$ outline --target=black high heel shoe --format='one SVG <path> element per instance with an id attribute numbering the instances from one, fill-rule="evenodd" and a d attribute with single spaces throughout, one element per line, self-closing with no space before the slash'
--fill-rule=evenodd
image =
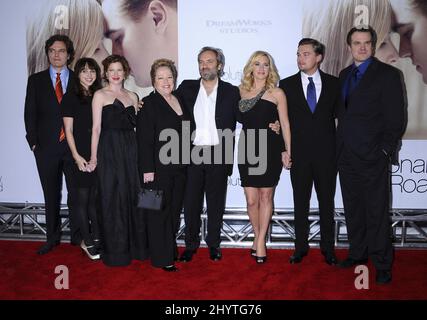
<path id="1" fill-rule="evenodd" d="M 256 250 L 251 248 L 250 251 L 251 258 L 252 257 L 254 257 L 255 259 L 256 255 Z"/>
<path id="2" fill-rule="evenodd" d="M 175 265 L 172 265 L 168 266 L 162 267 L 162 271 L 163 270 L 167 272 L 177 272 L 179 270 Z"/>
<path id="3" fill-rule="evenodd" d="M 258 264 L 262 264 L 266 262 L 267 260 L 267 256 L 255 256 L 256 262 Z"/>

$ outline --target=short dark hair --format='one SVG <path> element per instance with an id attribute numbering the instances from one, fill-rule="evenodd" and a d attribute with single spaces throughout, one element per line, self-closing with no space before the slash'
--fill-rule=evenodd
<path id="1" fill-rule="evenodd" d="M 351 46 L 351 39 L 353 34 L 357 32 L 361 32 L 370 33 L 371 35 L 371 41 L 373 49 L 375 52 L 377 41 L 377 34 L 375 30 L 370 26 L 367 27 L 363 26 L 357 26 L 359 27 L 354 27 L 348 32 L 346 41 L 349 46 Z"/>
<path id="2" fill-rule="evenodd" d="M 121 63 L 122 66 L 125 74 L 125 79 L 127 79 L 129 75 L 131 70 L 127 61 L 126 58 L 120 55 L 110 55 L 102 61 L 103 66 L 104 70 L 103 75 L 103 79 L 108 82 L 108 78 L 107 78 L 106 74 L 110 65 L 117 62 Z"/>
<path id="3" fill-rule="evenodd" d="M 222 77 L 224 75 L 225 57 L 225 56 L 222 50 L 218 48 L 207 46 L 205 46 L 200 50 L 197 58 L 198 60 L 199 61 L 201 54 L 207 51 L 211 51 L 212 52 L 216 55 L 217 63 L 219 65 L 221 65 L 217 73 L 218 75 L 218 77 Z"/>
<path id="4" fill-rule="evenodd" d="M 163 59 L 158 59 L 154 61 L 151 67 L 151 69 L 150 74 L 153 87 L 154 87 L 156 73 L 159 68 L 161 67 L 165 67 L 169 68 L 172 74 L 174 83 L 174 89 L 175 89 L 177 78 L 178 72 L 177 74 L 177 69 L 175 65 L 174 61 L 167 59 L 161 58 Z"/>
<path id="5" fill-rule="evenodd" d="M 53 42 L 59 41 L 64 43 L 66 47 L 67 53 L 69 57 L 67 61 L 67 65 L 71 64 L 74 59 L 74 56 L 75 52 L 72 40 L 67 36 L 65 35 L 56 34 L 52 36 L 45 42 L 45 53 L 48 58 L 48 54 L 49 48 L 55 43 Z"/>
<path id="6" fill-rule="evenodd" d="M 315 39 L 309 38 L 304 38 L 299 41 L 298 46 L 299 47 L 303 45 L 312 45 L 314 52 L 318 55 L 322 55 L 323 58 L 325 54 L 325 45 L 323 44 L 319 41 Z"/>
<path id="7" fill-rule="evenodd" d="M 74 70 L 75 74 L 79 79 L 80 74 L 86 67 L 96 72 L 96 78 L 92 85 L 89 88 L 87 91 L 81 84 L 79 80 L 75 81 L 75 91 L 80 100 L 83 101 L 89 96 L 93 96 L 97 90 L 102 88 L 102 84 L 101 73 L 100 68 L 97 62 L 92 58 L 82 58 L 77 61 Z"/>

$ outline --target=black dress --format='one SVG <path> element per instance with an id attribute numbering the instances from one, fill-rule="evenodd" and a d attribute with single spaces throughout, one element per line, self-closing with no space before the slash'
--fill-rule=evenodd
<path id="1" fill-rule="evenodd" d="M 69 117 L 73 118 L 73 132 L 76 148 L 81 156 L 88 162 L 90 158 L 91 148 L 92 115 L 92 110 L 91 105 L 92 101 L 92 97 L 87 97 L 82 100 L 75 94 L 70 92 L 63 100 L 61 105 L 63 117 Z M 96 172 L 83 172 L 79 170 L 77 165 L 72 157 L 71 158 L 71 153 L 66 164 L 68 176 L 67 177 L 67 185 L 74 188 L 89 188 L 95 186 L 96 182 Z"/>
<path id="2" fill-rule="evenodd" d="M 272 102 L 261 98 L 265 91 L 260 93 L 257 97 L 247 100 L 241 100 L 239 103 L 239 108 L 242 125 L 242 130 L 239 138 L 238 149 L 239 173 L 240 171 L 241 185 L 244 187 L 273 187 L 277 185 L 279 180 L 283 165 L 281 155 L 284 150 L 284 142 L 281 134 L 277 134 L 269 128 L 269 124 L 279 120 L 277 105 Z M 265 144 L 266 153 L 260 156 L 260 136 L 262 140 L 261 145 Z M 250 172 L 250 169 L 256 169 L 258 166 L 260 172 Z M 259 159 L 255 163 L 254 159 Z M 265 167 L 265 171 L 260 169 Z M 255 139 L 251 139 L 252 135 Z M 265 140 L 262 139 L 265 135 Z"/>
<path id="3" fill-rule="evenodd" d="M 138 115 L 137 123 L 138 159 L 141 181 L 143 185 L 143 173 L 155 172 L 154 182 L 144 184 L 144 188 L 164 190 L 165 208 L 160 211 L 141 209 L 146 221 L 149 256 L 154 267 L 162 267 L 174 264 L 174 259 L 178 257 L 178 252 L 175 237 L 180 225 L 180 215 L 182 210 L 186 180 L 186 165 L 183 160 L 184 156 L 182 148 L 182 143 L 184 138 L 182 134 L 183 130 L 190 131 L 190 118 L 181 101 L 180 103 L 183 114 L 178 115 L 161 95 L 153 92 L 143 99 L 144 105 Z M 176 133 L 176 140 L 172 144 L 172 138 L 167 138 L 167 141 L 161 141 L 160 136 L 165 130 Z M 169 146 L 173 147 L 167 154 L 161 150 Z M 172 164 L 166 161 L 161 156 L 173 159 Z M 187 145 L 191 144 L 188 138 Z"/>
<path id="4" fill-rule="evenodd" d="M 101 257 L 104 263 L 111 266 L 121 266 L 128 265 L 132 259 L 142 260 L 146 258 L 146 236 L 143 218 L 136 210 L 137 195 L 139 188 L 139 179 L 137 165 L 137 146 L 135 129 L 136 121 L 135 110 L 133 106 L 125 106 L 116 98 L 112 104 L 104 106 L 102 112 L 102 125 L 98 148 L 98 165 L 99 189 L 101 208 L 101 217 L 100 221 L 102 233 L 103 250 Z"/>

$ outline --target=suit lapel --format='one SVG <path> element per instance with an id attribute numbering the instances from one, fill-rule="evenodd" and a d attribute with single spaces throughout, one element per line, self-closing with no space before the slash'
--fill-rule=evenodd
<path id="1" fill-rule="evenodd" d="M 321 108 L 323 101 L 325 98 L 328 91 L 327 88 L 327 80 L 324 73 L 319 69 L 319 71 L 321 79 L 321 83 L 322 83 L 320 95 L 316 106 L 315 113 L 317 112 L 319 108 Z"/>
<path id="2" fill-rule="evenodd" d="M 73 87 L 74 81 L 74 74 L 72 70 L 68 69 L 69 71 L 69 76 L 67 86 L 66 93 L 70 92 L 70 90 L 73 90 L 72 85 Z"/>
<path id="3" fill-rule="evenodd" d="M 48 94 L 48 98 L 57 105 L 59 105 L 59 104 L 57 100 L 54 87 L 50 76 L 49 69 L 48 67 L 47 71 L 46 69 L 43 76 L 45 85 L 47 90 L 45 92 Z"/>
<path id="4" fill-rule="evenodd" d="M 217 119 L 221 118 L 220 117 L 221 111 L 222 113 L 221 107 L 223 104 L 222 102 L 224 98 L 224 88 L 223 83 L 219 78 L 218 80 L 218 84 L 216 101 L 215 110 L 215 119 L 217 127 L 218 127 Z"/>
<path id="5" fill-rule="evenodd" d="M 194 86 L 191 89 L 191 94 L 189 104 L 189 111 L 192 118 L 193 120 L 194 118 L 194 109 L 197 98 L 200 88 L 200 79 L 198 79 L 198 80 L 194 82 Z"/>

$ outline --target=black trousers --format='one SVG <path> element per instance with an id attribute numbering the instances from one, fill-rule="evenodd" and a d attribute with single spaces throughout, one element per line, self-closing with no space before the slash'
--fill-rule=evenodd
<path id="1" fill-rule="evenodd" d="M 144 185 L 149 188 L 157 188 L 164 191 L 165 207 L 163 211 L 143 210 L 147 231 L 147 245 L 152 265 L 156 267 L 162 267 L 172 265 L 177 256 L 176 237 L 180 222 L 180 215 L 182 211 L 186 179 L 186 170 L 167 173 L 155 173 L 155 182 Z"/>
<path id="2" fill-rule="evenodd" d="M 294 162 L 290 172 L 293 191 L 295 223 L 295 250 L 299 253 L 307 252 L 309 249 L 308 239 L 309 235 L 309 222 L 308 218 L 309 214 L 311 193 L 312 193 L 313 183 L 317 195 L 319 206 L 320 228 L 321 239 L 320 243 L 321 251 L 325 254 L 334 252 L 334 200 L 336 184 L 336 178 L 337 172 L 335 160 L 328 161 L 328 159 L 322 160 L 318 159 L 314 161 L 307 159 L 303 160 Z"/>
<path id="3" fill-rule="evenodd" d="M 378 160 L 372 161 L 366 161 L 362 160 L 354 154 L 349 149 L 344 147 L 339 158 L 338 163 L 348 237 L 350 245 L 349 252 L 349 257 L 358 260 L 370 257 L 377 270 L 390 270 L 392 266 L 393 254 L 393 250 L 391 238 L 391 222 L 389 210 L 390 193 L 389 180 L 389 161 L 385 155 L 379 154 Z"/>
<path id="4" fill-rule="evenodd" d="M 68 189 L 69 201 L 69 209 L 72 211 L 73 221 L 78 229 L 79 233 L 87 246 L 94 245 L 94 239 L 100 239 L 100 230 L 98 222 L 97 201 L 96 186 L 90 187 L 71 187 Z"/>
<path id="5" fill-rule="evenodd" d="M 43 191 L 45 206 L 45 214 L 47 233 L 47 242 L 52 243 L 60 240 L 61 232 L 61 226 L 60 211 L 63 173 L 67 173 L 64 165 L 69 151 L 65 141 L 58 146 L 57 150 L 44 150 L 37 146 L 34 151 L 35 159 Z M 72 210 L 69 210 L 69 219 L 71 238 L 72 242 L 79 243 L 81 240 L 77 225 L 74 220 L 72 214 Z M 66 203 L 70 204 L 70 198 L 68 198 Z"/>
<path id="6" fill-rule="evenodd" d="M 226 165 L 203 164 L 199 165 L 189 165 L 187 172 L 187 185 L 185 193 L 184 207 L 185 229 L 185 239 L 186 249 L 195 250 L 200 246 L 200 237 L 201 217 L 203 206 L 204 195 L 206 194 L 207 213 L 208 218 L 206 244 L 210 247 L 219 247 L 221 240 L 220 236 L 225 206 L 228 174 Z"/>

